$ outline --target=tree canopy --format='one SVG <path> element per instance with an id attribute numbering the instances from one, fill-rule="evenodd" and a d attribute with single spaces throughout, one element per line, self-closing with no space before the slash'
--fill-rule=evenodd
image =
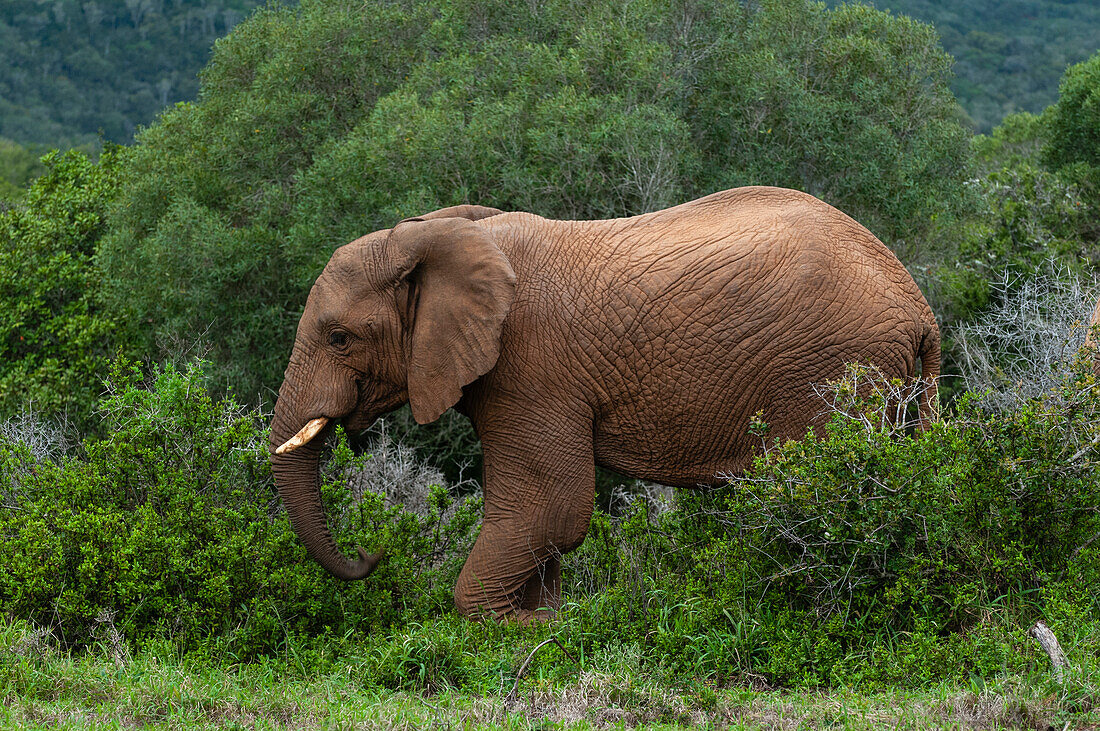
<path id="1" fill-rule="evenodd" d="M 24 190 L 34 178 L 43 173 L 45 169 L 40 161 L 40 154 L 10 140 L 0 137 L 0 207 L 4 200 L 14 200 L 23 196 Z"/>
<path id="2" fill-rule="evenodd" d="M 124 154 L 122 191 L 97 261 L 104 272 L 106 303 L 121 321 L 134 323 L 150 349 L 215 329 L 211 344 L 226 379 L 251 397 L 277 384 L 304 296 L 333 249 L 352 238 L 435 208 L 467 201 L 566 219 L 632 215 L 740 184 L 771 184 L 804 189 L 844 209 L 904 253 L 915 255 L 962 194 L 969 138 L 948 85 L 950 63 L 930 26 L 859 5 L 833 9 L 805 0 L 769 0 L 749 6 L 705 0 L 612 0 L 531 4 L 496 0 L 393 3 L 307 0 L 298 8 L 263 8 L 217 45 L 196 102 L 171 109 Z"/>
<path id="3" fill-rule="evenodd" d="M 212 45 L 262 4 L 261 0 L 12 0 L 0 4 L 0 134 L 22 143 L 64 147 L 96 145 L 99 138 L 127 144 L 138 127 L 150 124 L 158 113 L 180 101 L 195 100 L 199 86 L 196 74 L 210 58 Z M 948 4 L 926 0 L 854 0 L 934 24 L 945 48 L 956 59 L 951 87 L 976 129 L 986 133 L 1006 115 L 1018 111 L 1038 112 L 1055 101 L 1059 76 L 1068 64 L 1080 62 L 1096 49 L 1095 39 L 1100 32 L 1100 7 L 1088 0 L 961 0 Z M 295 7 L 298 0 L 283 0 L 280 5 Z M 841 0 L 827 0 L 832 7 L 844 4 Z M 513 11 L 497 8 L 515 21 Z M 624 12 L 633 12 L 635 5 L 623 5 Z"/>
<path id="4" fill-rule="evenodd" d="M 1091 168 L 1100 168 L 1100 52 L 1084 62 L 1073 66 L 1066 70 L 1061 82 L 1059 99 L 1049 110 L 1050 121 L 1049 140 L 1045 153 L 1046 162 L 1057 169 L 1076 164 L 1082 164 Z"/>
<path id="5" fill-rule="evenodd" d="M 1009 114 L 1023 111 L 1038 113 L 1056 101 L 1060 76 L 1068 65 L 1081 62 L 1097 50 L 1097 39 L 1100 35 L 1100 5 L 1090 0 L 958 0 L 948 3 L 937 0 L 869 0 L 877 7 L 910 16 L 935 25 L 944 47 L 955 59 L 955 78 L 950 85 L 978 131 L 988 132 Z"/>
<path id="6" fill-rule="evenodd" d="M 113 151 L 107 150 L 96 163 L 80 152 L 51 153 L 44 158 L 48 172 L 33 182 L 20 204 L 0 212 L 0 414 L 9 415 L 29 405 L 44 414 L 67 410 L 75 420 L 87 418 L 101 390 L 100 383 L 113 341 L 114 327 L 96 303 L 98 275 L 90 260 L 103 233 L 106 208 L 113 196 L 116 177 Z"/>

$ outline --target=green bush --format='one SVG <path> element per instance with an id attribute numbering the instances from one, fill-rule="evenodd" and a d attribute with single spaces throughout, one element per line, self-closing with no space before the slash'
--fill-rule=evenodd
<path id="1" fill-rule="evenodd" d="M 45 172 L 45 168 L 40 160 L 41 152 L 35 152 L 1 136 L 0 138 L 0 210 L 21 199 L 25 193 L 25 189 L 31 181 Z"/>
<path id="2" fill-rule="evenodd" d="M 949 62 L 930 26 L 859 5 L 832 9 L 807 0 L 775 0 L 747 5 L 706 0 L 680 9 L 648 0 L 632 3 L 628 12 L 614 2 L 418 1 L 406 3 L 306 0 L 296 8 L 271 7 L 258 11 L 217 44 L 198 101 L 170 109 L 125 152 L 123 192 L 111 215 L 111 231 L 96 255 L 104 283 L 102 302 L 154 360 L 205 339 L 216 378 L 247 399 L 267 399 L 280 380 L 306 293 L 334 248 L 358 236 L 439 207 L 468 202 L 562 218 L 596 218 L 641 213 L 740 184 L 784 185 L 810 191 L 850 213 L 892 244 L 915 254 L 938 244 L 933 230 L 954 216 L 968 168 L 967 134 L 948 86 Z"/>
<path id="3" fill-rule="evenodd" d="M 1010 116 L 988 136 L 977 136 L 972 143 L 981 173 L 969 185 L 975 198 L 967 220 L 954 231 L 954 255 L 945 259 L 925 288 L 945 335 L 945 364 L 950 371 L 960 355 L 953 347 L 954 332 L 960 325 L 981 317 L 984 310 L 997 307 L 1013 295 L 1016 282 L 1029 280 L 1051 264 L 1079 275 L 1100 260 L 1100 228 L 1096 224 L 1098 200 L 1077 166 L 1055 171 L 1044 166 L 1042 150 L 1052 132 L 1049 112 L 1041 116 L 1022 114 Z"/>
<path id="4" fill-rule="evenodd" d="M 1100 170 L 1100 53 L 1096 53 L 1086 61 L 1069 67 L 1064 73 L 1059 88 L 1059 99 L 1049 110 L 1050 133 L 1048 142 L 1043 152 L 1045 160 L 1052 168 L 1057 169 L 1076 164 L 1082 164 Z"/>
<path id="5" fill-rule="evenodd" d="M 50 415 L 65 411 L 81 425 L 86 424 L 96 401 L 109 356 L 118 342 L 116 335 L 117 323 L 99 307 L 96 297 L 100 281 L 91 259 L 105 228 L 106 211 L 114 197 L 119 173 L 115 150 L 107 150 L 96 163 L 80 152 L 52 153 L 42 159 L 48 171 L 32 183 L 19 205 L 0 211 L 0 418 L 11 416 L 30 402 L 38 413 Z"/>
<path id="6" fill-rule="evenodd" d="M 184 650 L 229 650 L 243 657 L 277 650 L 283 642 L 306 635 L 363 631 L 439 613 L 451 603 L 451 589 L 477 521 L 476 499 L 456 505 L 443 487 L 432 488 L 421 515 L 403 510 L 355 483 L 371 456 L 354 456 L 341 436 L 325 469 L 323 495 L 341 540 L 385 548 L 389 555 L 368 582 L 343 584 L 323 573 L 305 554 L 279 505 L 270 474 L 262 414 L 209 396 L 199 368 L 159 370 L 146 389 L 136 366 L 115 365 L 101 409 L 105 438 L 86 440 L 80 449 L 59 455 L 22 431 L 5 428 L 0 446 L 0 555 L 7 557 L 0 571 L 0 607 L 5 613 L 51 627 L 68 645 L 86 645 L 108 624 L 132 643 L 167 638 Z"/>
<path id="7" fill-rule="evenodd" d="M 640 506 L 621 520 L 598 515 L 582 548 L 568 559 L 574 605 L 566 615 L 566 630 L 590 651 L 611 641 L 637 644 L 648 663 L 704 676 L 733 678 L 757 672 L 783 685 L 914 683 L 987 674 L 1036 661 L 1035 650 L 1022 641 L 1023 632 L 1037 617 L 1073 615 L 1076 624 L 1057 622 L 1056 630 L 1084 634 L 1100 620 L 1100 607 L 1092 594 L 1074 590 L 1100 580 L 1100 563 L 1091 547 L 1100 531 L 1099 388 L 1084 356 L 1057 389 L 1005 413 L 983 413 L 972 398 L 963 399 L 956 414 L 911 437 L 881 420 L 886 403 L 867 401 L 849 389 L 821 438 L 813 435 L 765 450 L 749 470 L 720 491 L 679 492 L 677 508 L 655 516 Z"/>

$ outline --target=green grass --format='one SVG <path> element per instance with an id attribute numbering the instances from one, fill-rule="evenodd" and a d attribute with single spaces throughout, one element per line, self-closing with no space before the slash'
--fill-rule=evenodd
<path id="1" fill-rule="evenodd" d="M 304 671 L 288 657 L 248 664 L 197 662 L 179 656 L 166 645 L 132 653 L 108 639 L 84 653 L 62 653 L 49 635 L 18 622 L 0 623 L 0 723 L 6 728 L 247 728 L 251 729 L 438 728 L 660 728 L 683 727 L 796 729 L 962 728 L 1100 728 L 1100 713 L 1091 709 L 1097 686 L 1072 675 L 1059 686 L 1044 672 L 961 685 L 943 684 L 919 690 L 862 693 L 849 689 L 789 692 L 765 688 L 749 677 L 730 687 L 718 687 L 691 678 L 669 679 L 639 673 L 622 653 L 607 652 L 565 675 L 521 676 L 515 696 L 509 697 L 519 664 L 501 675 L 497 690 L 474 694 L 449 688 L 420 692 L 382 690 L 356 670 L 363 665 L 351 654 L 319 671 Z M 517 657 L 525 657 L 527 648 L 518 648 Z"/>

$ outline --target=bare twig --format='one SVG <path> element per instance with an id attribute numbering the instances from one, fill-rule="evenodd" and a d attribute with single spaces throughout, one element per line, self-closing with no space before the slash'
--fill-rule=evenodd
<path id="1" fill-rule="evenodd" d="M 1082 457 L 1090 450 L 1100 444 L 1100 434 L 1097 434 L 1093 439 L 1069 459 L 1069 463 L 1076 463 L 1076 461 Z"/>
<path id="2" fill-rule="evenodd" d="M 556 637 L 551 637 L 539 644 L 531 651 L 518 670 L 514 684 L 505 700 L 505 707 L 509 706 L 516 701 L 517 694 L 520 681 L 525 674 L 527 669 L 537 652 L 545 646 L 551 643 L 555 643 L 571 661 L 576 662 L 572 656 Z"/>

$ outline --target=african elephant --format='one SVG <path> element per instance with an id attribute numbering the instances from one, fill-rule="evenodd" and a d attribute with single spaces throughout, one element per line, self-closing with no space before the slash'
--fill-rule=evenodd
<path id="1" fill-rule="evenodd" d="M 941 343 L 934 315 L 910 275 L 887 247 L 847 215 L 801 191 L 747 186 L 637 217 L 594 221 L 562 221 L 477 206 L 444 209 L 359 238 L 336 251 L 309 293 L 270 428 L 274 475 L 293 527 L 314 560 L 343 580 L 365 577 L 379 560 L 362 549 L 353 561 L 337 550 L 319 499 L 318 465 L 325 434 L 337 420 L 353 431 L 409 401 L 416 421 L 430 423 L 453 405 L 471 420 L 484 450 L 484 517 L 482 529 L 462 570 L 453 596 L 459 612 L 527 617 L 538 608 L 556 608 L 560 590 L 560 557 L 583 542 L 593 508 L 596 464 L 627 475 L 679 487 L 716 482 L 716 472 L 742 470 L 760 442 L 746 432 L 753 415 L 762 411 L 772 440 L 802 437 L 823 410 L 811 387 L 842 375 L 847 361 L 873 363 L 891 377 L 929 378 L 921 401 L 923 418 L 933 406 Z"/>

